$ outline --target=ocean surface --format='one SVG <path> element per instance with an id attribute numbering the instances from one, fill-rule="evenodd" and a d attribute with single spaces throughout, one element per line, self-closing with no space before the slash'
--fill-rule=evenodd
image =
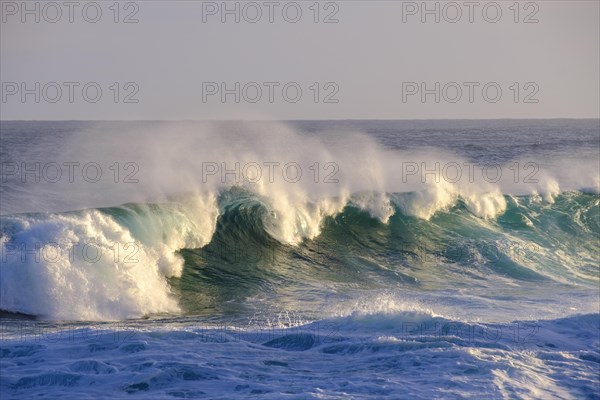
<path id="1" fill-rule="evenodd" d="M 514 399 L 600 399 L 600 120 L 438 120 L 434 121 L 141 122 L 0 122 L 0 167 L 0 398 L 122 399 L 235 398 L 284 399 Z"/>

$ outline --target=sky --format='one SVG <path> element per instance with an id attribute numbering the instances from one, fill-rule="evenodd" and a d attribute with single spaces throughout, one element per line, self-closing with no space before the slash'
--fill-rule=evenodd
<path id="1" fill-rule="evenodd" d="M 1 1 L 0 78 L 2 85 L 0 120 L 123 120 L 320 119 L 464 119 L 511 118 L 599 118 L 600 108 L 600 3 L 596 1 L 524 1 L 472 2 L 340 1 L 254 2 L 152 1 L 42 2 Z"/>

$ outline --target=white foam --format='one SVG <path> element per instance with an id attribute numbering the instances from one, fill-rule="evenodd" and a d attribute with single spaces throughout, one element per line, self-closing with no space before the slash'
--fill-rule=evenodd
<path id="1" fill-rule="evenodd" d="M 67 214 L 51 214 L 39 217 L 16 216 L 8 217 L 23 228 L 11 237 L 2 238 L 2 262 L 0 268 L 0 309 L 60 319 L 95 320 L 111 320 L 138 317 L 152 313 L 179 312 L 178 302 L 171 294 L 166 277 L 181 276 L 183 260 L 175 251 L 185 247 L 199 247 L 209 241 L 215 229 L 216 217 L 216 205 L 214 196 L 202 199 L 197 198 L 185 206 L 180 204 L 173 209 L 163 209 L 157 213 L 149 212 L 132 225 L 138 224 L 139 237 L 107 215 L 97 210 L 90 210 Z"/>

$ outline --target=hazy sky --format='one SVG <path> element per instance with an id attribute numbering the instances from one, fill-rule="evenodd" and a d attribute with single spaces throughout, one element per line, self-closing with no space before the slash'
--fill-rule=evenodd
<path id="1" fill-rule="evenodd" d="M 599 1 L 587 1 L 487 2 L 426 2 L 427 10 L 439 9 L 439 15 L 423 13 L 423 2 L 382 1 L 294 2 L 252 2 L 150 1 L 122 2 L 116 8 L 113 1 L 86 3 L 1 1 L 1 65 L 2 96 L 0 118 L 7 119 L 412 119 L 435 118 L 599 118 L 599 49 Z M 225 7 L 234 13 L 223 13 Z"/>

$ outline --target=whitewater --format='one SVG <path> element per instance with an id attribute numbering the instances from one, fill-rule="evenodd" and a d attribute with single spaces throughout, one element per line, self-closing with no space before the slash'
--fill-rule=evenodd
<path id="1" fill-rule="evenodd" d="M 108 122 L 2 122 L 0 208 L 0 323 L 0 390 L 3 398 L 300 398 L 600 398 L 599 236 L 600 232 L 600 125 L 598 120 L 497 120 L 487 121 Z"/>

